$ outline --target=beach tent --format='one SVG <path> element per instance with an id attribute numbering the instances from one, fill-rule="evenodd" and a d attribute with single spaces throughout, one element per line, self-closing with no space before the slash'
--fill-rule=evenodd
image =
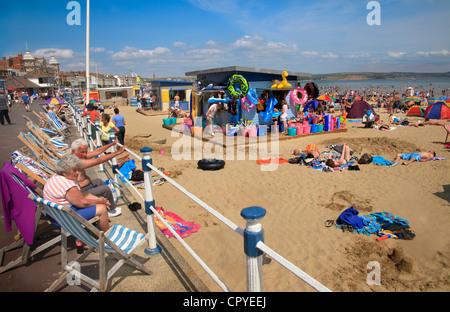
<path id="1" fill-rule="evenodd" d="M 443 103 L 437 103 L 428 106 L 424 113 L 424 117 L 430 119 L 450 119 L 450 107 L 449 107 Z"/>
<path id="2" fill-rule="evenodd" d="M 408 110 L 406 116 L 415 117 L 423 117 L 424 115 L 424 109 L 419 106 L 415 105 Z"/>
<path id="3" fill-rule="evenodd" d="M 313 100 L 309 102 L 305 105 L 305 106 L 303 110 L 303 112 L 307 112 L 308 109 L 315 110 L 317 107 L 319 103 L 317 100 Z"/>
<path id="4" fill-rule="evenodd" d="M 354 102 L 351 107 L 348 113 L 348 115 L 347 117 L 351 119 L 354 118 L 362 118 L 365 114 L 367 110 L 372 110 L 372 108 L 370 104 L 363 100 L 359 100 L 355 102 Z"/>

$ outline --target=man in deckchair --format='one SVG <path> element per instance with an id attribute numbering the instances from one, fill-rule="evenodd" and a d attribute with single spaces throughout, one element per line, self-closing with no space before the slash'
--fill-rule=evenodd
<path id="1" fill-rule="evenodd" d="M 116 206 L 113 195 L 111 190 L 101 179 L 97 178 L 93 180 L 87 175 L 85 169 L 102 164 L 110 160 L 124 152 L 127 146 L 122 146 L 115 152 L 102 155 L 108 148 L 118 143 L 117 139 L 113 142 L 98 148 L 88 153 L 88 143 L 83 139 L 77 139 L 71 144 L 72 154 L 76 155 L 83 163 L 83 167 L 79 175 L 78 182 L 81 188 L 96 196 L 103 196 L 112 204 L 108 213 L 111 218 L 121 214 L 121 208 L 117 207 Z"/>

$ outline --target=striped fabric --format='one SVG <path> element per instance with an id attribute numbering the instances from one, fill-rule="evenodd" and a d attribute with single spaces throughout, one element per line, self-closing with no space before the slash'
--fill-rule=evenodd
<path id="1" fill-rule="evenodd" d="M 32 198 L 35 201 L 46 205 L 49 215 L 66 231 L 83 242 L 91 247 L 99 248 L 98 241 L 87 232 L 81 223 L 71 216 L 68 212 L 64 211 L 64 206 L 59 205 L 36 196 Z M 111 241 L 121 249 L 128 254 L 145 238 L 145 235 L 129 229 L 117 224 L 105 234 Z M 112 249 L 109 245 L 105 244 L 105 249 L 110 252 Z M 73 213 L 77 213 L 74 210 Z"/>
<path id="2" fill-rule="evenodd" d="M 57 128 L 58 129 L 62 130 L 66 128 L 66 127 L 59 119 L 54 112 L 50 112 L 46 114 L 48 115 L 47 116 Z"/>

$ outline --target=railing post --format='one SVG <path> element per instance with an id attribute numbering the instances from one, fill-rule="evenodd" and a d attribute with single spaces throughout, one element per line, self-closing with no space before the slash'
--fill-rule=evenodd
<path id="1" fill-rule="evenodd" d="M 102 146 L 101 137 L 100 129 L 99 124 L 99 119 L 95 119 L 95 123 L 96 137 L 96 142 L 97 148 L 100 148 Z M 105 172 L 104 168 L 104 164 L 102 162 L 99 166 L 99 173 L 101 173 Z"/>
<path id="2" fill-rule="evenodd" d="M 148 147 L 145 147 L 140 150 L 143 155 L 142 160 L 142 169 L 144 173 L 145 199 L 145 208 L 147 216 L 147 230 L 149 234 L 148 244 L 148 248 L 144 249 L 146 254 L 151 255 L 157 254 L 161 252 L 161 247 L 156 245 L 156 238 L 155 227 L 154 214 L 150 207 L 155 207 L 155 201 L 153 196 L 152 181 L 151 168 L 148 167 L 147 164 L 152 164 L 151 154 L 152 149 Z"/>
<path id="3" fill-rule="evenodd" d="M 119 185 L 120 181 L 119 180 L 119 175 L 117 172 L 119 169 L 117 160 L 117 156 L 111 159 L 112 164 L 113 178 L 117 185 Z M 108 131 L 110 136 L 109 137 L 109 142 L 111 143 L 115 141 L 116 140 L 115 131 L 116 130 L 112 129 Z M 120 189 L 116 187 L 117 197 L 118 200 L 122 198 L 121 195 Z M 111 152 L 113 153 L 117 151 L 116 145 L 112 145 L 114 146 L 111 146 Z"/>
<path id="4" fill-rule="evenodd" d="M 262 292 L 263 283 L 262 268 L 263 252 L 256 247 L 257 243 L 261 241 L 264 242 L 264 236 L 263 238 L 264 231 L 260 222 L 260 220 L 266 215 L 266 210 L 260 207 L 251 207 L 241 210 L 241 216 L 247 221 L 244 233 L 244 250 L 246 255 L 247 271 L 247 292 Z"/>
<path id="5" fill-rule="evenodd" d="M 86 122 L 85 118 L 84 118 L 80 115 L 81 120 L 82 124 L 82 137 L 89 145 L 89 141 L 87 137 L 86 130 Z"/>
<path id="6" fill-rule="evenodd" d="M 91 122 L 90 117 L 90 113 L 87 113 L 86 116 L 87 129 L 88 135 L 88 139 L 89 145 L 91 149 L 91 151 L 95 150 L 95 145 L 93 141 L 92 130 Z"/>
<path id="7" fill-rule="evenodd" d="M 83 138 L 83 133 L 81 117 L 81 111 L 77 106 L 77 121 L 78 129 L 80 137 L 81 138 Z"/>

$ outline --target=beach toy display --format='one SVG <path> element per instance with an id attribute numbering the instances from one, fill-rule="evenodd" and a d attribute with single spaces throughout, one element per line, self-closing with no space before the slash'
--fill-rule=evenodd
<path id="1" fill-rule="evenodd" d="M 269 97 L 267 101 L 267 106 L 265 111 L 264 112 L 260 112 L 260 116 L 263 117 L 264 122 L 269 122 L 273 117 L 277 117 L 281 115 L 281 112 L 277 112 L 275 113 L 273 112 L 274 108 L 274 107 L 278 102 L 276 98 L 274 98 L 272 94 L 269 94 Z"/>
<path id="2" fill-rule="evenodd" d="M 235 99 L 240 99 L 247 95 L 247 94 L 249 90 L 249 86 L 247 80 L 241 75 L 236 75 L 238 74 L 231 76 L 228 82 L 227 89 L 231 96 Z"/>
<path id="3" fill-rule="evenodd" d="M 280 89 L 285 88 L 289 88 L 293 86 L 289 83 L 288 84 L 287 78 L 289 74 L 288 73 L 285 69 L 282 73 L 282 81 L 274 80 L 273 82 L 275 83 L 270 87 L 272 88 L 276 88 Z"/>
<path id="4" fill-rule="evenodd" d="M 297 128 L 293 127 L 289 127 L 287 128 L 288 136 L 295 136 L 297 131 Z"/>
<path id="5" fill-rule="evenodd" d="M 167 126 L 171 124 L 171 120 L 168 118 L 164 118 L 163 120 L 163 124 Z"/>
<path id="6" fill-rule="evenodd" d="M 291 98 L 296 104 L 301 105 L 306 104 L 306 103 L 308 99 L 308 95 L 305 89 L 301 88 L 298 88 L 291 91 Z"/>

